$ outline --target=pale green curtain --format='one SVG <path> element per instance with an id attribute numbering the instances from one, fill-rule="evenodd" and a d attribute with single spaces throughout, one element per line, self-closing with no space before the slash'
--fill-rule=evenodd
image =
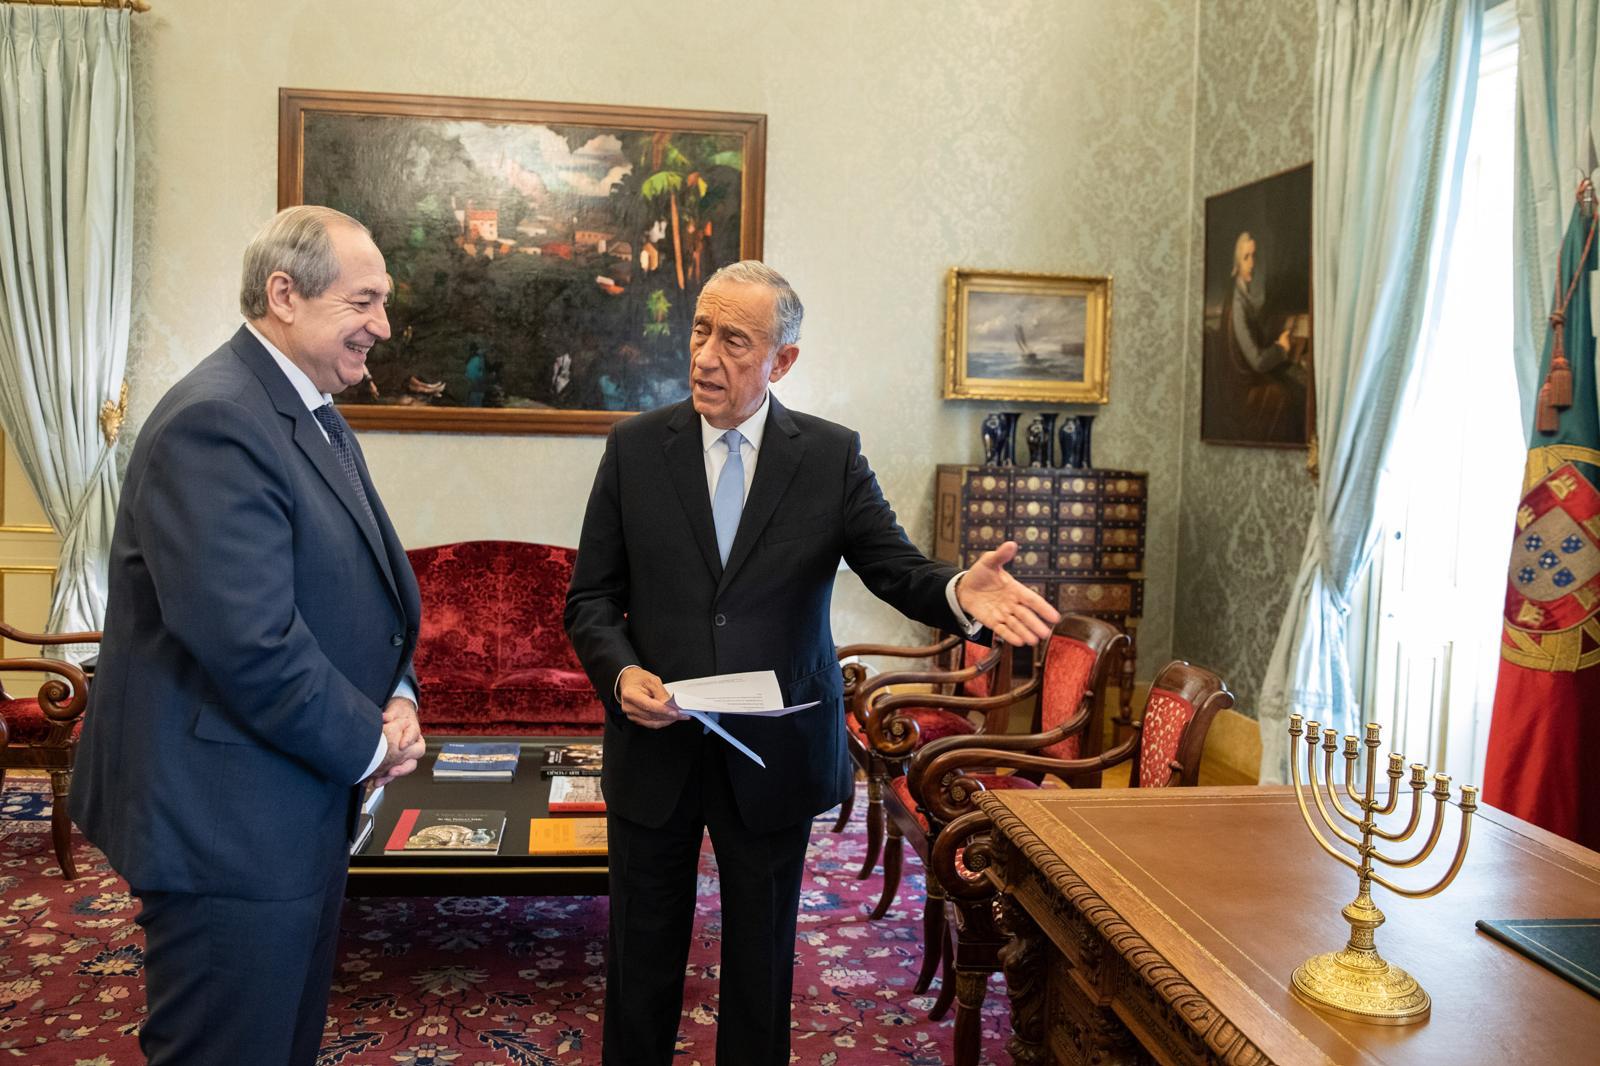
<path id="1" fill-rule="evenodd" d="M 1375 504 L 1380 470 L 1394 434 L 1400 398 L 1413 369 L 1458 197 L 1482 28 L 1482 0 L 1318 0 L 1313 213 L 1313 299 L 1316 339 L 1314 370 L 1320 467 L 1317 502 L 1290 604 L 1271 655 L 1259 708 L 1263 744 L 1262 783 L 1287 780 L 1287 715 L 1295 712 L 1346 733 L 1360 731 L 1347 654 L 1348 599 L 1370 559 L 1377 532 Z"/>
<path id="2" fill-rule="evenodd" d="M 0 329 L 0 421 L 34 490 L 63 541 L 57 585 L 48 623 L 52 631 L 98 629 L 103 621 L 106 567 L 119 484 L 113 441 L 125 407 L 124 372 L 130 319 L 133 157 L 130 90 L 130 12 L 0 4 Z"/>
<path id="3" fill-rule="evenodd" d="M 1594 0 L 1518 0 L 1519 68 L 1515 210 L 1513 220 L 1514 274 L 1514 355 L 1522 403 L 1524 439 L 1530 435 L 1539 384 L 1537 378 L 1553 300 L 1560 247 L 1580 180 L 1588 177 L 1600 184 L 1600 5 Z"/>

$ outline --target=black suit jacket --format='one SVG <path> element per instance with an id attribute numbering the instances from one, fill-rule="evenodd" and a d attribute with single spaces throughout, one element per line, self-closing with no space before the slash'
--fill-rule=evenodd
<path id="1" fill-rule="evenodd" d="M 860 450 L 859 435 L 845 427 L 787 409 L 772 398 L 755 474 L 726 567 L 719 562 L 698 415 L 688 401 L 627 419 L 612 430 L 589 500 L 565 612 L 567 630 L 578 655 L 607 708 L 603 784 L 609 811 L 649 827 L 664 823 L 684 786 L 691 744 L 700 743 L 701 725 L 688 721 L 652 731 L 629 722 L 612 697 L 620 670 L 636 663 L 670 682 L 701 675 L 774 669 L 789 705 L 820 700 L 815 708 L 776 718 L 723 718 L 724 726 L 766 759 L 766 770 L 723 744 L 741 817 L 757 831 L 795 824 L 842 801 L 853 785 L 842 722 L 842 680 L 830 627 L 830 597 L 841 556 L 875 594 L 916 620 L 947 630 L 955 625 L 944 594 L 955 568 L 928 560 L 907 540 Z"/>
<path id="2" fill-rule="evenodd" d="M 420 603 L 413 572 L 357 452 L 358 464 L 379 528 L 372 529 L 332 449 L 281 368 L 248 330 L 243 328 L 167 392 L 140 432 L 122 490 L 111 551 L 106 625 L 72 784 L 71 813 L 80 827 L 136 889 L 279 899 L 304 896 L 326 885 L 331 861 L 341 861 L 357 779 L 374 755 L 381 731 L 381 706 L 407 672 L 419 625 Z"/>

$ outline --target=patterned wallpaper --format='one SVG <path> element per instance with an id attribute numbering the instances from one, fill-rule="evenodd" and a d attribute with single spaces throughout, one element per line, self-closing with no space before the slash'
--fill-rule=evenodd
<path id="1" fill-rule="evenodd" d="M 237 258 L 251 231 L 275 209 L 277 88 L 284 86 L 759 111 L 769 115 L 765 256 L 794 282 L 808 307 L 800 364 L 777 390 L 786 404 L 859 427 L 866 452 L 914 540 L 931 545 L 933 465 L 979 459 L 978 423 L 990 405 L 940 400 L 944 278 L 950 265 L 1114 276 L 1110 404 L 1097 412 L 1096 463 L 1151 471 L 1152 502 L 1141 676 L 1170 657 L 1178 566 L 1181 433 L 1194 436 L 1183 415 L 1194 233 L 1190 217 L 1196 15 L 1195 0 L 1021 0 L 983 5 L 902 0 L 771 5 L 711 0 L 692 6 L 625 2 L 604 8 L 533 0 L 287 0 L 269 5 L 165 0 L 134 19 L 138 177 L 131 425 L 136 429 L 162 391 L 235 329 Z M 408 545 L 487 536 L 574 544 L 601 439 L 367 433 L 362 438 L 381 492 Z M 835 601 L 840 641 L 920 637 L 844 574 Z M 1254 175 L 1257 157 L 1298 161 L 1298 142 L 1276 151 L 1285 137 L 1253 116 L 1245 162 L 1221 168 L 1206 137 L 1207 186 Z M 1290 22 L 1265 0 L 1258 7 L 1289 61 L 1303 48 Z M 1257 453 L 1205 469 L 1204 488 L 1276 457 Z M 1257 557 L 1247 539 L 1243 551 L 1216 558 L 1192 551 L 1211 590 L 1218 561 Z M 1210 510 L 1193 527 L 1200 538 L 1220 537 L 1222 513 Z M 1272 87 L 1252 87 L 1248 100 L 1265 99 Z M 1276 516 L 1281 491 L 1260 508 Z"/>
<path id="2" fill-rule="evenodd" d="M 1173 654 L 1214 668 L 1226 678 L 1243 712 L 1254 716 L 1254 703 L 1296 574 L 1314 504 L 1313 482 L 1305 470 L 1305 451 L 1202 444 L 1199 434 L 1203 270 L 1201 257 L 1205 198 L 1309 161 L 1313 142 L 1313 61 L 1316 32 L 1315 0 L 1204 0 L 1200 10 L 1191 237 L 1183 340 L 1185 383 L 1181 526 L 1177 574 Z"/>

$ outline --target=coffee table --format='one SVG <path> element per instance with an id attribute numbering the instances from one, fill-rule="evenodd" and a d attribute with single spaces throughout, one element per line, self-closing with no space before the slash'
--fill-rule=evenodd
<path id="1" fill-rule="evenodd" d="M 547 816 L 550 779 L 541 773 L 546 748 L 571 743 L 599 743 L 598 736 L 544 737 L 450 737 L 428 739 L 426 753 L 414 772 L 387 785 L 376 813 L 374 831 L 361 850 L 351 857 L 346 895 L 606 895 L 608 868 L 606 855 L 529 856 L 527 849 L 530 819 Z M 409 808 L 505 810 L 506 824 L 499 854 L 489 856 L 384 855 L 384 847 L 403 811 Z M 512 782 L 433 781 L 432 770 L 439 748 L 446 742 L 517 742 L 521 749 L 517 773 Z"/>

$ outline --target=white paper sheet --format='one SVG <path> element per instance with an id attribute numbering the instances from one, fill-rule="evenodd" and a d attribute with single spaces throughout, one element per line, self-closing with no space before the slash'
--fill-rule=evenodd
<path id="1" fill-rule="evenodd" d="M 768 670 L 694 678 L 664 683 L 678 709 L 701 723 L 765 769 L 766 764 L 758 754 L 722 728 L 716 719 L 722 715 L 760 716 L 774 717 L 817 706 L 819 701 L 783 707 L 781 689 L 774 671 Z"/>

